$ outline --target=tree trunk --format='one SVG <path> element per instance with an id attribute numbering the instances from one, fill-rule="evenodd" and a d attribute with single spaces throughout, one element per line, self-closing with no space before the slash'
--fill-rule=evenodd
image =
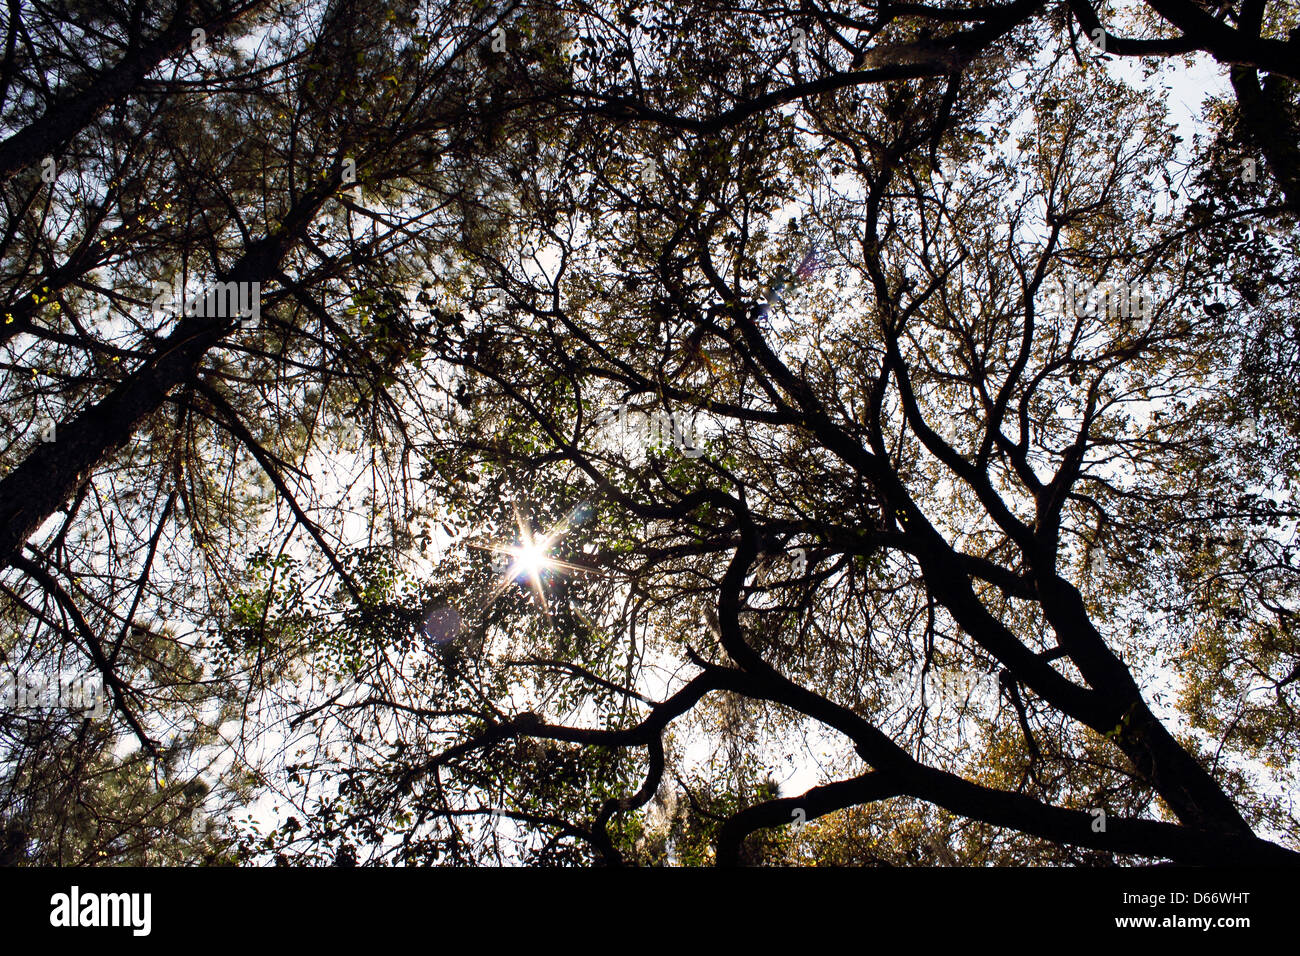
<path id="1" fill-rule="evenodd" d="M 0 566 L 9 566 L 27 540 L 54 511 L 64 504 L 102 461 L 129 442 L 141 423 L 162 406 L 171 392 L 193 378 L 204 356 L 236 327 L 237 319 L 183 316 L 149 361 L 121 382 L 106 397 L 79 412 L 71 421 L 56 424 L 55 441 L 41 443 L 0 482 Z M 333 186 L 324 186 L 300 200 L 279 230 L 249 247 L 222 280 L 230 282 L 264 282 L 275 274 L 284 255 L 301 238 L 323 202 L 333 191 Z"/>
<path id="2" fill-rule="evenodd" d="M 187 15 L 190 3 L 179 3 L 175 18 L 163 33 L 136 48 L 115 65 L 91 78 L 89 85 L 50 106 L 42 116 L 0 143 L 0 182 L 7 180 L 20 170 L 33 166 L 46 156 L 54 154 L 82 130 L 105 108 L 126 96 L 165 59 L 185 47 L 191 40 L 191 31 L 197 27 L 217 31 L 233 22 L 256 7 L 257 3 L 235 5 L 206 21 L 195 22 Z"/>

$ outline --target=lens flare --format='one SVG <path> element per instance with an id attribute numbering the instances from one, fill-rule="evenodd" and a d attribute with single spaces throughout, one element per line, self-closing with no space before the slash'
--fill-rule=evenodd
<path id="1" fill-rule="evenodd" d="M 595 573 L 595 569 L 558 559 L 551 552 L 561 537 L 589 516 L 590 508 L 584 503 L 577 506 L 546 534 L 537 535 L 531 530 L 528 522 L 516 504 L 514 511 L 520 537 L 516 543 L 490 542 L 469 546 L 509 556 L 510 562 L 489 596 L 488 604 L 493 603 L 511 583 L 526 581 L 532 590 L 544 612 L 549 615 L 549 607 L 546 596 L 544 581 L 547 576 L 567 572 Z"/>

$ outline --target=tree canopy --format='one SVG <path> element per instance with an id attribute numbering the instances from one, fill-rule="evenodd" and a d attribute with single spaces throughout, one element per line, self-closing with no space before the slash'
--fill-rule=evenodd
<path id="1" fill-rule="evenodd" d="M 1300 554 L 1296 553 L 1300 243 L 1300 13 L 1277 0 L 685 3 L 293 0 L 17 0 L 0 13 L 0 618 L 1 676 L 12 684 L 86 674 L 103 688 L 104 710 L 0 704 L 0 859 L 7 863 L 1055 864 L 1300 862 L 1295 750 L 1300 740 Z"/>

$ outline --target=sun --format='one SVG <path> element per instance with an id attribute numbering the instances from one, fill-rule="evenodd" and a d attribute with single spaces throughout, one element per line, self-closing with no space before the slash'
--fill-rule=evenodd
<path id="1" fill-rule="evenodd" d="M 507 571 L 507 576 L 515 578 L 522 574 L 530 578 L 538 577 L 544 571 L 554 566 L 554 561 L 548 554 L 549 543 L 543 538 L 533 540 L 525 544 L 507 549 L 507 553 L 513 555 L 514 560 L 512 566 L 514 573 Z"/>
<path id="2" fill-rule="evenodd" d="M 471 547 L 507 555 L 511 560 L 501 578 L 493 589 L 488 600 L 489 605 L 512 583 L 526 581 L 538 600 L 545 614 L 550 615 L 543 580 L 548 573 L 577 572 L 592 573 L 594 569 L 558 559 L 550 553 L 558 541 L 589 510 L 581 504 L 546 534 L 534 534 L 516 505 L 515 516 L 519 531 L 518 543 L 489 542 L 482 544 L 470 543 Z"/>

